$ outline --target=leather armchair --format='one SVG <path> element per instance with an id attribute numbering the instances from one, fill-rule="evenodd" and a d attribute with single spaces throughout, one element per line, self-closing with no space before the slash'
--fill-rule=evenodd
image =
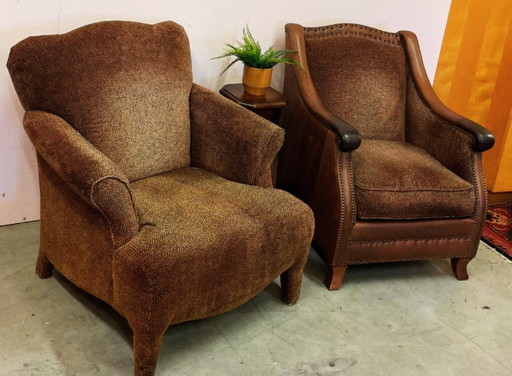
<path id="1" fill-rule="evenodd" d="M 467 279 L 467 264 L 476 255 L 486 207 L 486 190 L 480 154 L 493 146 L 494 138 L 485 128 L 452 112 L 442 104 L 433 91 L 424 69 L 416 36 L 408 31 L 390 33 L 355 24 L 339 24 L 320 27 L 305 27 L 295 24 L 285 26 L 287 48 L 297 51 L 297 58 L 304 68 L 286 66 L 284 93 L 290 100 L 281 117 L 281 125 L 286 131 L 286 139 L 280 155 L 277 185 L 304 200 L 314 211 L 316 223 L 313 245 L 328 265 L 325 282 L 330 290 L 339 289 L 348 265 L 369 263 L 444 258 L 451 258 L 453 271 L 458 279 Z"/>
<path id="2" fill-rule="evenodd" d="M 204 88 L 192 83 L 190 54 L 187 36 L 182 27 L 170 21 L 153 25 L 116 21 L 91 24 L 65 34 L 29 37 L 12 48 L 7 66 L 25 111 L 24 126 L 37 151 L 41 196 L 41 240 L 36 272 L 42 278 L 49 278 L 54 267 L 75 285 L 109 304 L 128 320 L 133 332 L 135 376 L 154 375 L 163 334 L 170 325 L 213 316 L 232 309 L 251 299 L 280 275 L 283 301 L 292 305 L 299 297 L 302 273 L 309 252 L 314 222 L 311 209 L 288 193 L 271 188 L 270 165 L 284 138 L 282 129 Z"/>

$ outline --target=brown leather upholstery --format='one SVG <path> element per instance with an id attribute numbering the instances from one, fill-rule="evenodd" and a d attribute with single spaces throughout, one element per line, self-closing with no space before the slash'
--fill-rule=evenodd
<path id="1" fill-rule="evenodd" d="M 344 24 L 308 28 L 289 23 L 285 28 L 287 48 L 297 51 L 297 58 L 305 69 L 286 66 L 284 93 L 290 99 L 281 117 L 281 124 L 286 131 L 286 139 L 279 159 L 278 186 L 289 191 L 309 204 L 315 214 L 314 246 L 328 265 L 326 283 L 329 289 L 340 288 L 346 267 L 351 264 L 443 258 L 452 258 L 452 266 L 459 279 L 467 278 L 466 266 L 476 253 L 486 205 L 486 190 L 481 164 L 481 153 L 493 146 L 493 135 L 480 126 L 450 111 L 436 97 L 425 73 L 416 37 L 410 32 L 389 33 L 360 25 Z"/>
<path id="2" fill-rule="evenodd" d="M 99 22 L 62 35 L 31 37 L 14 46 L 9 57 L 8 67 L 17 92 L 26 111 L 24 126 L 37 151 L 41 194 L 41 242 L 36 271 L 41 278 L 49 277 L 54 266 L 73 283 L 109 304 L 128 320 L 134 335 L 135 376 L 154 375 L 163 334 L 169 325 L 216 315 L 236 307 L 252 298 L 280 275 L 284 302 L 291 304 L 298 300 L 303 267 L 308 257 L 313 230 L 313 214 L 305 204 L 288 193 L 271 188 L 270 166 L 283 141 L 282 129 L 213 92 L 192 83 L 189 46 L 183 27 L 171 22 L 150 25 L 128 22 Z"/>

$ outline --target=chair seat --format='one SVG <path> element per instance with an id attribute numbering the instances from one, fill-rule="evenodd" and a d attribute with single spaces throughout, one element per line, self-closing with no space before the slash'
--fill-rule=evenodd
<path id="1" fill-rule="evenodd" d="M 361 219 L 387 219 L 394 220 L 468 217 L 472 215 L 475 202 L 475 197 L 472 185 L 449 170 L 436 160 L 424 150 L 405 142 L 364 139 L 358 149 L 353 152 L 353 165 L 357 216 Z"/>
<path id="2" fill-rule="evenodd" d="M 181 168 L 171 172 L 137 181 L 132 183 L 132 192 L 138 216 L 143 228 L 144 243 L 153 245 L 153 256 L 161 266 L 154 271 L 159 287 L 167 296 L 164 300 L 174 300 L 173 294 L 179 294 L 180 306 L 175 309 L 173 323 L 206 317 L 221 313 L 250 298 L 267 286 L 271 281 L 297 261 L 299 253 L 306 257 L 304 248 L 288 246 L 293 242 L 306 238 L 311 232 L 310 226 L 313 221 L 312 213 L 304 203 L 284 191 L 235 183 L 199 168 Z"/>

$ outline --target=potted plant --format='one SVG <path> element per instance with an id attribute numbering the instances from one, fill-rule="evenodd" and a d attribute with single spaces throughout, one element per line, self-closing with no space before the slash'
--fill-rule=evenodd
<path id="1" fill-rule="evenodd" d="M 272 73 L 272 68 L 279 63 L 291 64 L 302 68 L 298 62 L 286 56 L 297 52 L 290 50 L 274 50 L 271 45 L 263 54 L 259 42 L 255 40 L 247 26 L 243 31 L 243 35 L 242 42 L 236 42 L 238 46 L 226 43 L 225 53 L 212 59 L 216 59 L 233 56 L 236 58 L 222 71 L 221 75 L 234 64 L 240 60 L 244 65 L 243 78 L 244 91 L 248 94 L 258 96 L 264 95 L 270 84 Z"/>

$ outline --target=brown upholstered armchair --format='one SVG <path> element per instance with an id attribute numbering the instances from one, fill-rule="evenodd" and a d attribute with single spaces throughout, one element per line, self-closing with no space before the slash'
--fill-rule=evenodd
<path id="1" fill-rule="evenodd" d="M 163 334 L 171 324 L 213 316 L 239 306 L 257 294 L 280 275 L 284 302 L 291 304 L 299 298 L 302 270 L 308 256 L 314 221 L 310 208 L 288 193 L 271 188 L 270 165 L 283 140 L 283 130 L 210 91 L 192 83 L 190 54 L 187 36 L 181 26 L 171 22 L 150 25 L 127 22 L 102 22 L 82 27 L 67 34 L 31 37 L 14 46 L 7 65 L 25 111 L 24 127 L 37 149 L 41 195 L 41 242 L 36 271 L 41 278 L 49 277 L 54 267 L 76 285 L 109 304 L 128 320 L 133 332 L 136 376 L 153 375 Z"/>
<path id="2" fill-rule="evenodd" d="M 468 279 L 466 265 L 476 255 L 486 204 L 486 190 L 481 163 L 481 153 L 493 146 L 494 138 L 487 130 L 447 109 L 436 96 L 425 73 L 416 36 L 408 31 L 390 33 L 355 24 L 339 24 L 322 27 L 305 27 L 289 23 L 286 27 L 287 48 L 298 51 L 297 57 L 305 69 L 286 66 L 284 92 L 290 100 L 282 115 L 281 124 L 286 129 L 286 137 L 279 161 L 278 186 L 291 192 L 311 206 L 315 215 L 316 223 L 313 245 L 328 265 L 325 282 L 329 289 L 338 289 L 341 285 L 347 266 L 353 264 L 443 258 L 451 258 L 453 271 L 458 279 Z"/>

